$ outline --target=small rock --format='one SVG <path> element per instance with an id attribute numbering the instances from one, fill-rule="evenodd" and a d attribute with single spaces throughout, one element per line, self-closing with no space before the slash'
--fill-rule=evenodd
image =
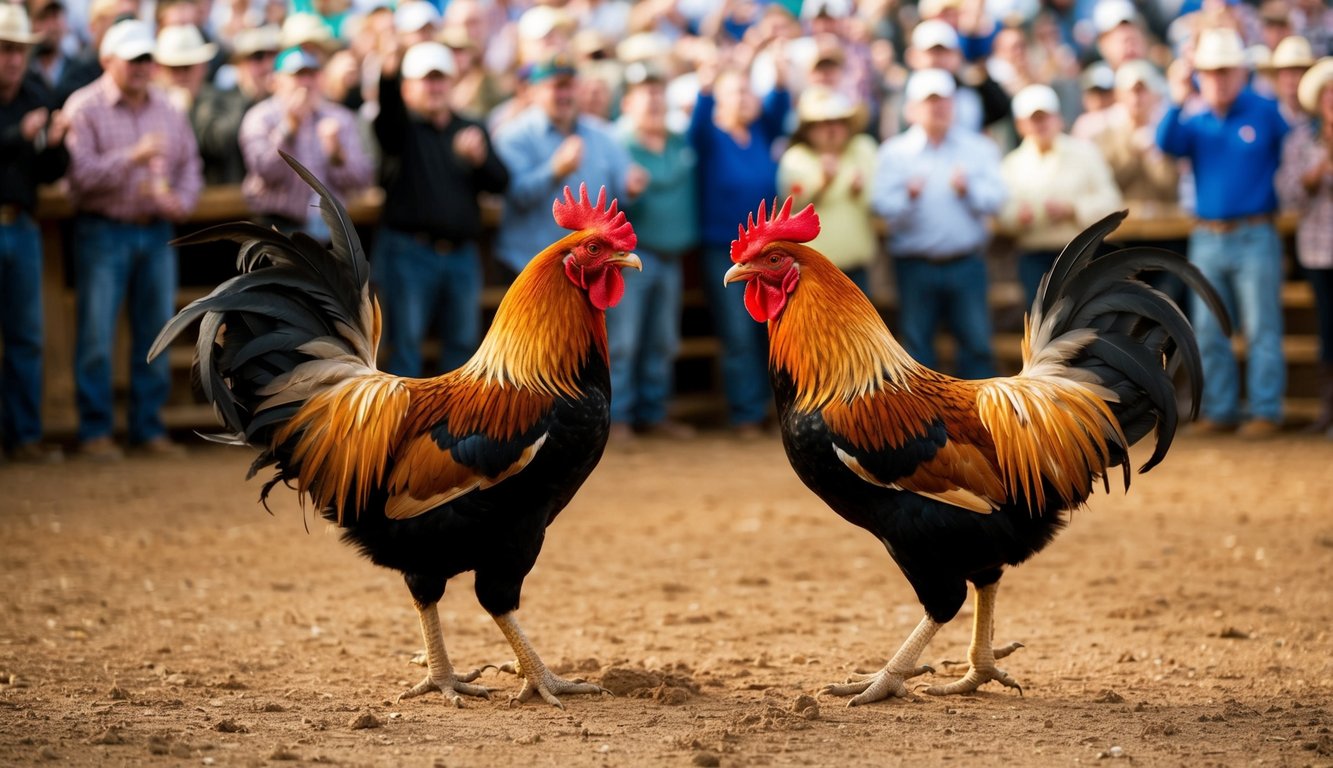
<path id="1" fill-rule="evenodd" d="M 249 727 L 229 719 L 223 719 L 216 723 L 213 728 L 218 732 L 227 733 L 249 733 Z"/>
<path id="2" fill-rule="evenodd" d="M 1115 704 L 1122 703 L 1126 700 L 1121 695 L 1110 689 L 1103 689 L 1094 700 L 1096 703 L 1113 703 Z"/>
<path id="3" fill-rule="evenodd" d="M 109 699 L 116 701 L 122 701 L 130 699 L 128 692 L 117 685 L 112 687 L 108 693 Z"/>
<path id="4" fill-rule="evenodd" d="M 216 760 L 212 757 L 203 757 L 202 760 L 202 764 L 206 766 L 211 766 L 215 764 Z"/>
<path id="5" fill-rule="evenodd" d="M 795 699 L 792 706 L 792 712 L 800 715 L 809 720 L 818 720 L 820 717 L 820 708 L 818 702 L 814 697 L 804 694 L 802 694 Z"/>
<path id="6" fill-rule="evenodd" d="M 383 722 L 371 712 L 364 712 L 349 722 L 349 728 L 353 730 L 368 729 L 378 728 L 383 726 Z"/>
<path id="7" fill-rule="evenodd" d="M 279 746 L 269 755 L 268 759 L 275 761 L 297 761 L 301 759 L 297 753 L 286 747 Z"/>
<path id="8" fill-rule="evenodd" d="M 1118 746 L 1113 746 L 1097 755 L 1097 759 L 1120 759 L 1126 757 L 1124 750 Z"/>
<path id="9" fill-rule="evenodd" d="M 126 743 L 122 728 L 114 725 L 109 727 L 90 741 L 90 743 L 98 745 L 109 745 L 122 744 Z"/>
<path id="10" fill-rule="evenodd" d="M 44 760 L 60 760 L 59 756 L 52 747 L 48 745 L 43 745 L 38 751 L 38 758 Z"/>
<path id="11" fill-rule="evenodd" d="M 287 708 L 282 705 L 274 702 L 269 702 L 262 705 L 260 709 L 261 712 L 271 713 L 280 712 L 285 712 Z"/>
<path id="12" fill-rule="evenodd" d="M 709 751 L 703 751 L 695 754 L 692 760 L 693 764 L 702 768 L 717 768 L 721 762 L 719 754 Z"/>
<path id="13" fill-rule="evenodd" d="M 184 674 L 176 673 L 166 677 L 165 680 L 166 684 L 177 686 L 184 686 L 188 685 L 188 679 Z"/>
<path id="14" fill-rule="evenodd" d="M 1220 631 L 1218 637 L 1225 639 L 1250 639 L 1251 637 L 1250 633 L 1244 631 L 1234 627 L 1227 627 Z"/>

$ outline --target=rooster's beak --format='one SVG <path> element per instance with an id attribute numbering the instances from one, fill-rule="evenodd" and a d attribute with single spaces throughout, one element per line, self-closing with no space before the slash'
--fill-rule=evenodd
<path id="1" fill-rule="evenodd" d="M 748 264 L 737 263 L 726 272 L 724 276 L 724 285 L 738 281 L 748 279 L 750 272 Z"/>
<path id="2" fill-rule="evenodd" d="M 612 259 L 612 263 L 623 268 L 630 267 L 642 272 L 643 265 L 637 254 L 631 252 L 629 253 L 619 253 Z"/>

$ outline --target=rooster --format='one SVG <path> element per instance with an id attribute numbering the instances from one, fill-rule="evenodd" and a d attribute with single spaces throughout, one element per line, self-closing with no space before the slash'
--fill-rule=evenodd
<path id="1" fill-rule="evenodd" d="M 771 375 L 787 457 L 801 480 L 843 518 L 879 537 L 914 589 L 926 615 L 882 670 L 824 688 L 856 705 L 907 694 L 906 680 L 932 670 L 918 659 L 940 627 L 954 618 L 973 583 L 976 593 L 968 672 L 959 680 L 927 688 L 934 695 L 971 692 L 990 681 L 1023 690 L 996 662 L 1022 645 L 992 646 L 994 603 L 1003 568 L 1021 563 L 1046 546 L 1065 523 L 1067 512 L 1084 504 L 1099 479 L 1109 488 L 1109 469 L 1123 465 L 1125 487 L 1130 483 L 1128 448 L 1156 429 L 1155 451 L 1139 471 L 1146 472 L 1162 460 L 1172 441 L 1179 418 L 1171 374 L 1184 364 L 1195 405 L 1200 393 L 1200 357 L 1189 323 L 1174 302 L 1133 277 L 1142 270 L 1166 270 L 1183 278 L 1227 325 L 1218 295 L 1197 270 L 1177 254 L 1139 247 L 1097 257 L 1098 246 L 1126 215 L 1113 213 L 1070 242 L 1042 283 L 1025 330 L 1022 371 L 1015 377 L 970 381 L 954 379 L 920 366 L 895 340 L 873 306 L 845 275 L 806 243 L 819 233 L 818 217 L 811 205 L 793 217 L 790 198 L 767 219 L 763 203 L 732 245 L 732 265 L 723 282 L 745 281 L 745 305 L 754 319 L 768 324 Z"/>
<path id="2" fill-rule="evenodd" d="M 178 334 L 202 317 L 193 373 L 230 433 L 219 439 L 260 449 L 249 476 L 271 465 L 276 470 L 261 492 L 261 502 L 278 482 L 291 485 L 327 518 L 345 529 L 343 537 L 376 564 L 402 572 L 419 615 L 429 672 L 399 699 L 439 691 L 458 707 L 464 695 L 489 698 L 490 689 L 472 683 L 482 670 L 458 674 L 446 654 L 437 609 L 449 578 L 466 571 L 475 571 L 475 594 L 513 648 L 517 660 L 500 667 L 523 677 L 518 702 L 536 695 L 562 709 L 558 694 L 600 693 L 599 686 L 558 678 L 545 666 L 515 619 L 522 584 L 541 550 L 545 531 L 599 462 L 609 433 L 609 375 L 604 311 L 622 298 L 624 267 L 641 268 L 634 231 L 614 200 L 607 208 L 604 188 L 594 206 L 583 187 L 575 200 L 567 186 L 553 207 L 555 220 L 573 232 L 536 255 L 509 288 L 478 351 L 463 367 L 433 379 L 398 378 L 375 369 L 380 310 L 368 287 L 366 256 L 344 208 L 303 166 L 284 154 L 286 161 L 317 192 L 333 245 L 327 249 L 302 232 L 290 237 L 246 222 L 217 226 L 180 240 L 184 245 L 223 239 L 240 242 L 239 275 L 184 309 L 165 326 L 149 355 L 157 356 Z"/>

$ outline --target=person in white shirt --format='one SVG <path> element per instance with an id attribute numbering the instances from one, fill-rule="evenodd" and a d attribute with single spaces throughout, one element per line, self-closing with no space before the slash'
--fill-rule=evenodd
<path id="1" fill-rule="evenodd" d="M 1093 144 L 1064 134 L 1058 96 L 1049 86 L 1030 85 L 1018 92 L 1013 99 L 1013 112 L 1022 144 L 1003 159 L 1001 172 L 1009 191 L 1009 197 L 999 216 L 1001 228 L 1016 234 L 1019 250 L 1019 275 L 1029 306 L 1034 299 L 1042 276 L 1049 270 L 1060 250 L 1086 227 L 1122 206 L 1121 195 L 1108 165 Z"/>

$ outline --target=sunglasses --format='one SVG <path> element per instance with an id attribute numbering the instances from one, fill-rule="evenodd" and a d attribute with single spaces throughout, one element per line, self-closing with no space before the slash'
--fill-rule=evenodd
<path id="1" fill-rule="evenodd" d="M 278 52 L 272 51 L 255 51 L 246 56 L 246 59 L 253 62 L 262 62 L 276 58 Z"/>

